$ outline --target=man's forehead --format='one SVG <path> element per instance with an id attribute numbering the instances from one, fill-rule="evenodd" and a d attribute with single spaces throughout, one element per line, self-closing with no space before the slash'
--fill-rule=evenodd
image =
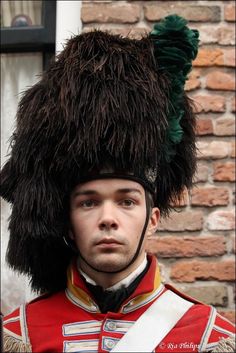
<path id="1" fill-rule="evenodd" d="M 79 184 L 74 188 L 73 192 L 76 193 L 80 193 L 89 191 L 93 191 L 99 193 L 108 190 L 114 192 L 124 192 L 122 193 L 129 192 L 136 192 L 140 194 L 144 194 L 144 189 L 142 185 L 137 182 L 132 180 L 113 178 L 108 178 L 104 179 L 98 179 L 86 182 Z"/>

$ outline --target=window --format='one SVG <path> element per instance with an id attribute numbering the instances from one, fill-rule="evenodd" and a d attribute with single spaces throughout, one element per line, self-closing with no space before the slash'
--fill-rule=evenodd
<path id="1" fill-rule="evenodd" d="M 21 0 L 23 1 L 15 0 L 3 0 L 1 3 L 1 48 L 3 53 L 30 52 L 42 52 L 43 58 L 43 69 L 47 68 L 55 52 L 55 40 L 56 18 L 56 1 L 52 0 L 37 1 Z"/>

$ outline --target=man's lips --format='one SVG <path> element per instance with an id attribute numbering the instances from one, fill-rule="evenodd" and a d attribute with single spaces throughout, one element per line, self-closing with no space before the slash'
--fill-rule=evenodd
<path id="1" fill-rule="evenodd" d="M 120 245 L 122 244 L 115 239 L 111 238 L 105 238 L 103 239 L 101 239 L 98 243 L 97 241 L 96 245 Z"/>

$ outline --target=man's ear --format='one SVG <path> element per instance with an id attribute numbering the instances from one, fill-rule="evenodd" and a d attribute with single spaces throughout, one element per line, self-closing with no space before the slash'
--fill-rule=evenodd
<path id="1" fill-rule="evenodd" d="M 63 236 L 64 241 L 67 246 L 68 247 L 75 253 L 77 254 L 78 252 L 78 250 L 76 246 L 74 234 L 71 228 L 69 228 L 68 233 L 68 235 L 64 237 Z"/>
<path id="2" fill-rule="evenodd" d="M 157 229 L 160 218 L 160 211 L 157 207 L 153 207 L 155 208 L 152 208 L 149 222 L 147 234 L 148 236 L 149 237 L 155 233 Z"/>

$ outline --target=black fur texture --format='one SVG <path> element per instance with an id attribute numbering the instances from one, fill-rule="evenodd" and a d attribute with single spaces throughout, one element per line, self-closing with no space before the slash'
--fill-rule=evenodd
<path id="1" fill-rule="evenodd" d="M 10 266 L 22 273 L 29 275 L 33 289 L 39 292 L 58 290 L 65 287 L 65 277 L 66 269 L 73 255 L 62 240 L 67 235 L 69 214 L 68 196 L 75 183 L 79 181 L 86 169 L 101 165 L 109 161 L 118 168 L 133 170 L 138 174 L 151 167 L 157 170 L 155 205 L 160 208 L 162 215 L 167 215 L 174 200 L 179 197 L 183 189 L 191 186 L 196 163 L 194 130 L 195 120 L 189 100 L 184 94 L 183 98 L 185 113 L 181 121 L 181 126 L 184 132 L 182 141 L 176 146 L 176 155 L 168 164 L 165 157 L 165 146 L 171 88 L 168 72 L 159 69 L 154 56 L 154 46 L 152 40 L 148 37 L 141 40 L 133 40 L 98 31 L 78 35 L 69 40 L 65 48 L 39 82 L 26 91 L 20 102 L 17 114 L 17 126 L 12 138 L 12 149 L 11 156 L 1 172 L 1 196 L 12 203 L 12 212 L 9 225 L 10 235 L 7 257 Z"/>

